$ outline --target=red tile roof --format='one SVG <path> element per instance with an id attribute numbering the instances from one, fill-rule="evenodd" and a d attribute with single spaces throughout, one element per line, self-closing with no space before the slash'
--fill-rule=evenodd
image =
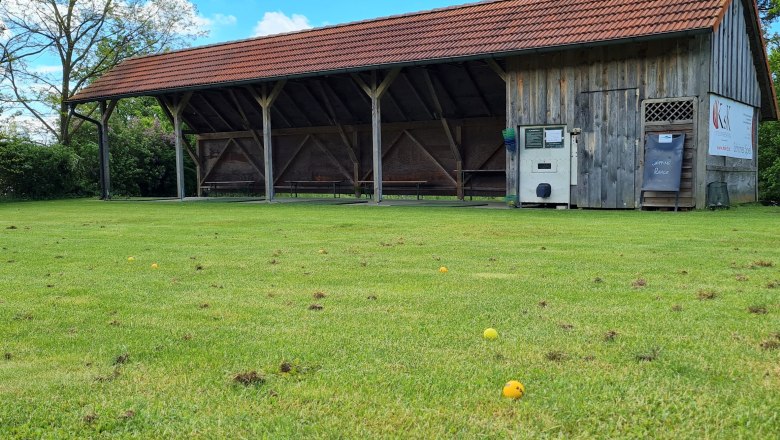
<path id="1" fill-rule="evenodd" d="M 292 33 L 195 48 L 126 60 L 73 97 L 71 103 L 131 95 L 154 94 L 172 90 L 348 70 L 390 65 L 512 53 L 521 51 L 707 29 L 716 26 L 729 0 L 507 0 L 484 2 Z"/>

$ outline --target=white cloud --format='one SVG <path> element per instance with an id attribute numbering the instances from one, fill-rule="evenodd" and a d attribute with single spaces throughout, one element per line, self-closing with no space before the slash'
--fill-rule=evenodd
<path id="1" fill-rule="evenodd" d="M 212 16 L 212 22 L 217 25 L 222 26 L 231 26 L 237 24 L 237 18 L 232 15 L 224 15 L 218 13 Z"/>
<path id="2" fill-rule="evenodd" d="M 289 17 L 279 10 L 275 12 L 266 12 L 261 20 L 257 24 L 254 29 L 254 36 L 263 36 L 290 32 L 312 28 L 307 17 L 299 14 L 293 14 Z"/>

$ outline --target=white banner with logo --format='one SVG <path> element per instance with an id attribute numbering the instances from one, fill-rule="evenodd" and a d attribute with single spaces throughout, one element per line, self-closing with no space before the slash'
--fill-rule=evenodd
<path id="1" fill-rule="evenodd" d="M 753 139 L 755 131 L 754 108 L 750 106 L 722 97 L 710 94 L 710 106 L 711 112 L 709 120 L 709 155 L 722 156 L 743 159 L 753 159 Z"/>

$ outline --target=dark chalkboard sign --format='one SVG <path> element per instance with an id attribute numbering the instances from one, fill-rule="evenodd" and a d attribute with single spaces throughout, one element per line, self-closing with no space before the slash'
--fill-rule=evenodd
<path id="1" fill-rule="evenodd" d="M 679 192 L 680 186 L 685 134 L 649 134 L 646 138 L 646 143 L 644 169 L 644 175 L 642 191 L 666 191 Z"/>

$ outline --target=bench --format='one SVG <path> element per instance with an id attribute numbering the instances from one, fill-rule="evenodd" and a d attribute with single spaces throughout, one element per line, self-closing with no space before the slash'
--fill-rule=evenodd
<path id="1" fill-rule="evenodd" d="M 462 181 L 465 186 L 468 182 L 469 197 L 473 201 L 474 187 L 474 178 L 480 176 L 501 176 L 506 174 L 506 169 L 473 169 L 471 170 L 461 170 L 463 176 Z M 481 189 L 485 191 L 505 191 L 505 187 L 503 188 L 477 188 L 477 190 Z"/>
<path id="2" fill-rule="evenodd" d="M 393 180 L 389 181 L 382 181 L 382 185 L 385 186 L 406 187 L 411 189 L 414 188 L 416 192 L 416 196 L 417 200 L 420 200 L 420 192 L 421 186 L 427 184 L 429 181 L 419 180 Z M 363 192 L 369 197 L 373 195 L 373 187 L 374 181 L 362 180 L 357 183 L 361 186 Z"/>
<path id="3" fill-rule="evenodd" d="M 328 186 L 332 187 L 333 194 L 334 198 L 340 197 L 340 194 L 338 192 L 338 186 L 345 181 L 342 180 L 288 180 L 284 182 L 289 183 L 291 192 L 297 199 L 298 195 L 298 191 L 300 187 L 313 186 Z"/>
<path id="4" fill-rule="evenodd" d="M 215 191 L 221 188 L 222 189 L 251 189 L 253 185 L 257 184 L 257 181 L 251 181 L 247 180 L 241 181 L 235 180 L 233 181 L 210 181 L 204 182 L 200 185 L 200 189 L 204 189 L 208 191 Z"/>

